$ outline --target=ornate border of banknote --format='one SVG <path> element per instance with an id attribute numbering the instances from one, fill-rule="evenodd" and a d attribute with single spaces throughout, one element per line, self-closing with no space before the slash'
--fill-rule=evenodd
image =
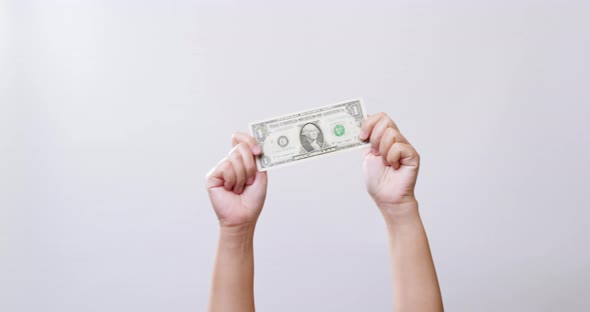
<path id="1" fill-rule="evenodd" d="M 262 154 L 257 158 L 257 166 L 259 171 L 264 171 L 315 158 L 323 157 L 328 155 L 347 150 L 359 149 L 369 144 L 359 139 L 362 122 L 367 116 L 365 107 L 360 99 L 356 99 L 280 116 L 248 124 L 251 132 L 262 150 Z"/>

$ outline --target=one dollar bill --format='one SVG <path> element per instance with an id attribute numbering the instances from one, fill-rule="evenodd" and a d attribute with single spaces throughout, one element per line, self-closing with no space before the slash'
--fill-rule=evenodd
<path id="1" fill-rule="evenodd" d="M 365 107 L 359 99 L 349 101 L 290 114 L 252 123 L 249 125 L 253 137 L 257 140 L 262 152 L 257 159 L 257 165 L 259 172 L 295 163 L 312 158 L 316 158 L 347 150 L 356 149 L 369 145 L 359 139 L 362 121 L 367 117 Z"/>

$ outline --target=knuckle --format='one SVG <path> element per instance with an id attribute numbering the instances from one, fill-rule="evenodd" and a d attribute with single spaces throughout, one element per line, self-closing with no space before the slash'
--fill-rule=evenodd
<path id="1" fill-rule="evenodd" d="M 368 127 L 369 126 L 375 123 L 379 118 L 380 117 L 378 113 L 373 115 L 372 115 L 368 117 L 365 121 L 365 123 Z"/>
<path id="2" fill-rule="evenodd" d="M 235 172 L 232 170 L 230 170 L 225 173 L 227 173 L 227 177 L 226 180 L 231 183 L 235 182 L 236 176 L 235 177 Z"/>
<path id="3" fill-rule="evenodd" d="M 236 150 L 232 152 L 231 152 L 229 156 L 227 157 L 233 161 L 236 161 L 240 159 L 241 157 L 238 151 Z"/>
<path id="4" fill-rule="evenodd" d="M 248 168 L 247 170 L 247 174 L 246 175 L 248 178 L 253 176 L 254 174 L 254 172 L 252 168 Z"/>
<path id="5" fill-rule="evenodd" d="M 249 136 L 242 132 L 236 132 L 232 134 L 232 140 L 234 143 L 234 145 L 238 145 L 243 143 L 247 141 L 249 141 Z"/>
<path id="6" fill-rule="evenodd" d="M 219 163 L 208 171 L 205 175 L 205 176 L 207 179 L 215 175 L 216 171 L 217 171 L 222 168 L 222 163 Z"/>
<path id="7" fill-rule="evenodd" d="M 228 174 L 224 175 L 224 180 L 229 184 L 233 184 L 235 180 L 235 176 L 232 174 Z"/>
<path id="8" fill-rule="evenodd" d="M 242 142 L 238 144 L 238 148 L 242 151 L 248 151 L 249 147 L 249 144 L 244 142 Z"/>
<path id="9" fill-rule="evenodd" d="M 244 143 L 241 142 L 237 143 L 232 151 L 232 154 L 240 154 L 243 148 L 243 144 Z"/>
<path id="10" fill-rule="evenodd" d="M 227 170 L 230 165 L 229 162 L 228 157 L 226 157 L 217 165 L 220 170 L 223 171 Z"/>
<path id="11" fill-rule="evenodd" d="M 249 145 L 247 144 L 241 144 L 239 148 L 239 152 L 240 156 L 245 160 L 243 161 L 247 161 L 248 158 L 251 157 L 252 153 L 252 151 Z"/>

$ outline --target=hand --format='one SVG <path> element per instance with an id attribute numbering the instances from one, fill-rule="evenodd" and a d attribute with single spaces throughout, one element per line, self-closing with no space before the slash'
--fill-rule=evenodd
<path id="1" fill-rule="evenodd" d="M 384 214 L 394 214 L 402 212 L 402 207 L 409 203 L 416 203 L 414 189 L 419 169 L 420 157 L 416 151 L 401 133 L 391 118 L 384 113 L 380 113 L 369 117 L 363 122 L 360 138 L 364 140 L 370 139 L 371 149 L 365 152 L 363 167 L 366 185 L 368 192 Z"/>
<path id="2" fill-rule="evenodd" d="M 262 153 L 257 143 L 253 137 L 244 133 L 235 133 L 232 138 L 233 148 L 226 158 L 222 159 L 206 176 L 206 185 L 211 202 L 222 227 L 246 226 L 250 225 L 254 226 L 263 207 L 267 189 L 267 172 L 258 172 L 254 157 Z"/>

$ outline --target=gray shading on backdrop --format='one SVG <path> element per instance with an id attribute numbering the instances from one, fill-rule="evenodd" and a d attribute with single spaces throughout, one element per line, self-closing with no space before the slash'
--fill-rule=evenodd
<path id="1" fill-rule="evenodd" d="M 429 1 L 383 3 L 374 1 L 300 1 L 289 6 L 250 0 L 247 5 L 231 1 L 2 1 L 0 7 L 0 311 L 203 311 L 206 305 L 217 232 L 216 220 L 204 189 L 204 173 L 229 151 L 232 131 L 246 131 L 251 121 L 362 96 L 370 113 L 387 111 L 423 156 L 417 191 L 448 311 L 580 311 L 590 309 L 587 299 L 590 256 L 587 246 L 590 200 L 588 196 L 589 163 L 590 9 L 586 1 Z M 392 306 L 386 235 L 382 219 L 363 188 L 360 153 L 350 152 L 270 172 L 269 194 L 256 233 L 256 300 L 259 311 L 389 311 Z"/>

